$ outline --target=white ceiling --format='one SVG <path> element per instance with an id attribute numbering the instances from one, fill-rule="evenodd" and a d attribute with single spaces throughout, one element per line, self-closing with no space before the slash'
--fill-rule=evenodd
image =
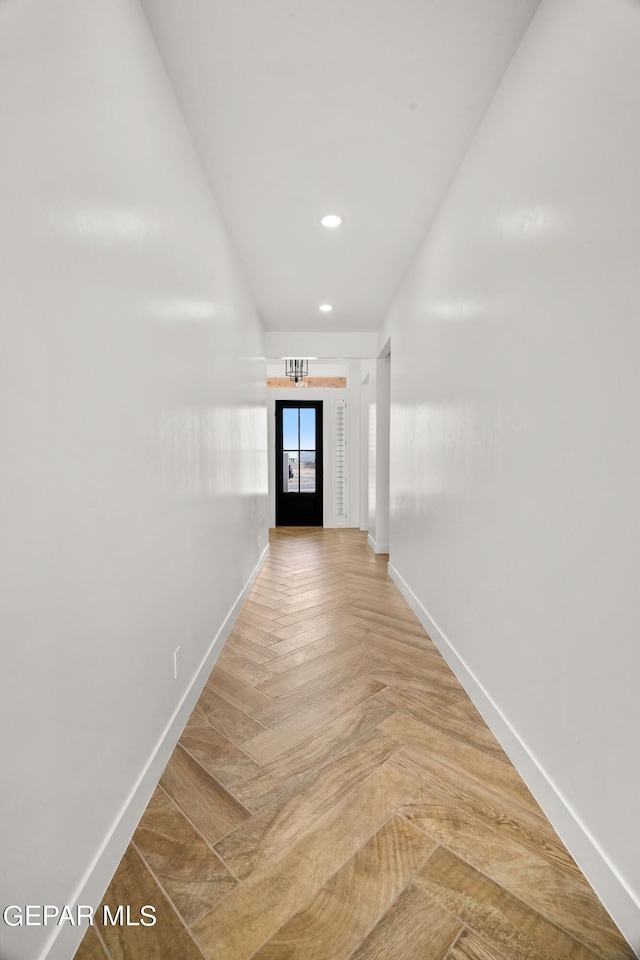
<path id="1" fill-rule="evenodd" d="M 227 227 L 243 262 L 266 330 L 372 331 L 378 329 L 392 297 L 420 243 L 458 165 L 540 0 L 141 0 Z M 319 225 L 319 217 L 330 210 L 344 215 L 343 227 L 330 232 Z M 335 305 L 330 315 L 317 311 L 323 301 Z"/>

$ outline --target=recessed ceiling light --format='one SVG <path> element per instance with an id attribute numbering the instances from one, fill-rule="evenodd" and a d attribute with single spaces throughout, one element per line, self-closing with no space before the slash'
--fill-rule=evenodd
<path id="1" fill-rule="evenodd" d="M 326 303 L 319 306 L 319 310 L 322 312 L 327 313 L 332 311 L 333 307 L 331 304 Z"/>
<path id="2" fill-rule="evenodd" d="M 320 221 L 323 226 L 327 228 L 334 228 L 339 226 L 342 222 L 342 217 L 334 213 L 330 213 L 323 216 Z"/>

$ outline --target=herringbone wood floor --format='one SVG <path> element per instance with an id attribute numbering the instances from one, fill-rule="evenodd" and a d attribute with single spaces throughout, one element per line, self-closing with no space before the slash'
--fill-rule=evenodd
<path id="1" fill-rule="evenodd" d="M 282 529 L 272 532 L 270 554 L 107 892 L 107 904 L 156 905 L 158 922 L 154 927 L 97 927 L 89 930 L 75 960 L 375 960 L 626 960 L 633 956 L 482 719 L 387 575 L 385 558 L 370 553 L 365 535 L 356 530 Z"/>

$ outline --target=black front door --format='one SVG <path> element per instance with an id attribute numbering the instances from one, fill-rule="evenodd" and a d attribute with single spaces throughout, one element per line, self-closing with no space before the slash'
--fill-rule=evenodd
<path id="1" fill-rule="evenodd" d="M 278 400 L 276 404 L 276 526 L 323 526 L 322 459 L 322 401 Z"/>

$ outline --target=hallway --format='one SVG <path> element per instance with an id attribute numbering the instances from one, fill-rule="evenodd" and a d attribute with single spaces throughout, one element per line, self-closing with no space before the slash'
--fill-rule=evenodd
<path id="1" fill-rule="evenodd" d="M 388 577 L 386 556 L 375 556 L 366 545 L 366 534 L 352 529 L 272 529 L 271 550 L 108 891 L 106 904 L 131 904 L 132 916 L 143 904 L 156 907 L 157 925 L 90 928 L 75 960 L 330 960 L 598 960 L 624 960 L 633 956 L 463 690 Z"/>

